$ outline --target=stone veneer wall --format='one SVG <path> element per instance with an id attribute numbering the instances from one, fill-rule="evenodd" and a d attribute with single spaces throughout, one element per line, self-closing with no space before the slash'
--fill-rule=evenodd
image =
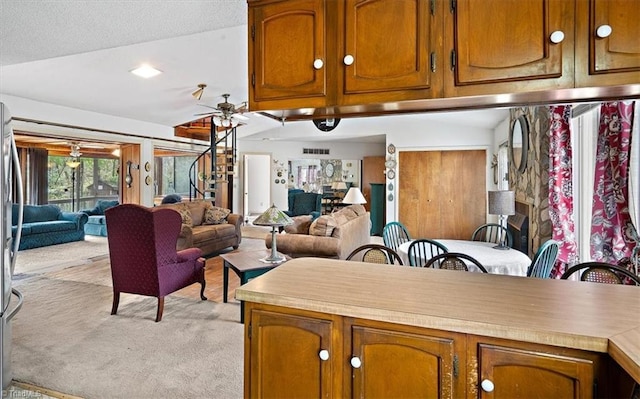
<path id="1" fill-rule="evenodd" d="M 523 107 L 510 109 L 510 129 L 519 115 L 526 115 L 529 123 L 529 141 L 527 165 L 524 173 L 520 173 L 510 161 L 509 170 L 509 187 L 515 191 L 516 202 L 526 203 L 529 207 L 529 255 L 532 257 L 542 243 L 550 239 L 552 235 L 552 227 L 548 211 L 548 194 L 549 140 L 549 107 Z"/>

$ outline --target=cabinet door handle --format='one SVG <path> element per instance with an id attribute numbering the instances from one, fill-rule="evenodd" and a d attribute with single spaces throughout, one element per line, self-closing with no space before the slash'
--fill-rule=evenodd
<path id="1" fill-rule="evenodd" d="M 605 38 L 611 35 L 612 31 L 612 29 L 610 25 L 606 25 L 606 24 L 598 27 L 596 31 L 596 35 L 600 38 Z"/>
<path id="2" fill-rule="evenodd" d="M 346 55 L 343 60 L 344 64 L 348 66 L 352 65 L 354 61 L 354 57 L 351 55 Z"/>
<path id="3" fill-rule="evenodd" d="M 488 379 L 484 379 L 481 383 L 481 388 L 486 392 L 492 392 L 494 389 L 495 388 L 493 383 L 492 381 Z"/>
<path id="4" fill-rule="evenodd" d="M 329 351 L 325 349 L 324 349 L 319 352 L 319 358 L 324 361 L 328 360 L 329 358 Z"/>
<path id="5" fill-rule="evenodd" d="M 324 61 L 323 63 L 322 59 L 315 59 L 313 63 L 313 67 L 317 70 L 321 69 L 324 65 Z"/>
<path id="6" fill-rule="evenodd" d="M 361 359 L 355 356 L 351 358 L 350 363 L 352 367 L 357 369 L 361 367 L 362 364 Z"/>
<path id="7" fill-rule="evenodd" d="M 550 36 L 550 40 L 551 42 L 556 44 L 560 43 L 564 40 L 565 36 L 563 32 L 561 31 L 553 31 Z"/>

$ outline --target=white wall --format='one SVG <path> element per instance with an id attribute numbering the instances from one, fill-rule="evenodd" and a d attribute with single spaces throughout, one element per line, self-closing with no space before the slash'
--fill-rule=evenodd
<path id="1" fill-rule="evenodd" d="M 265 153 L 270 154 L 272 160 L 278 160 L 283 163 L 286 169 L 288 159 L 312 158 L 317 159 L 345 159 L 360 160 L 365 156 L 379 156 L 384 154 L 384 143 L 357 143 L 340 141 L 326 142 L 315 141 L 309 142 L 271 141 L 266 140 L 258 141 L 237 139 L 239 159 L 246 153 Z M 270 182 L 271 200 L 279 209 L 288 209 L 287 198 L 288 184 L 274 184 L 277 174 L 276 167 L 272 165 Z M 234 188 L 234 198 L 239 202 L 234 202 L 234 209 L 244 209 L 241 202 L 243 190 L 242 180 L 233 180 L 240 186 Z M 330 155 L 303 154 L 303 148 L 326 148 L 330 150 Z M 287 180 L 286 172 L 283 178 Z"/>

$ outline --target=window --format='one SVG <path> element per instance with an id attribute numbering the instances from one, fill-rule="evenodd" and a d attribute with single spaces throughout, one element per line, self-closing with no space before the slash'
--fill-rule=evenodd
<path id="1" fill-rule="evenodd" d="M 92 208 L 98 199 L 119 199 L 119 159 L 97 158 L 81 157 L 77 160 L 81 163 L 73 169 L 68 162 L 70 157 L 58 156 L 48 156 L 48 203 L 58 205 L 63 211 L 71 211 Z"/>
<path id="2" fill-rule="evenodd" d="M 156 195 L 163 196 L 175 193 L 182 195 L 189 195 L 190 189 L 189 171 L 191 166 L 196 160 L 196 156 L 190 154 L 178 156 L 155 156 L 156 174 L 156 182 L 158 182 Z"/>

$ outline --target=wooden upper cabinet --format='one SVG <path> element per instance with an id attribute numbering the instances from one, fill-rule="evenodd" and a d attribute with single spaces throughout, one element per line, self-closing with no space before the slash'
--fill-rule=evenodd
<path id="1" fill-rule="evenodd" d="M 446 16 L 453 31 L 451 35 L 445 35 L 445 48 L 453 49 L 450 62 L 455 66 L 449 68 L 445 81 L 445 97 L 457 96 L 508 93 L 548 89 L 569 88 L 574 87 L 574 17 L 573 0 L 489 0 L 485 1 L 469 0 L 458 0 L 455 13 L 450 13 Z M 553 43 L 562 37 L 562 41 Z"/>
<path id="2" fill-rule="evenodd" d="M 249 79 L 251 84 L 249 108 L 253 110 L 264 110 L 320 107 L 409 100 L 442 96 L 442 57 L 437 57 L 436 52 L 441 52 L 443 15 L 435 7 L 444 8 L 444 3 L 425 0 L 352 0 L 338 1 L 316 0 L 299 0 L 295 1 L 249 1 Z"/>
<path id="3" fill-rule="evenodd" d="M 637 1 L 621 0 L 582 0 L 576 2 L 577 20 L 576 49 L 576 82 L 579 87 L 615 85 L 640 82 L 640 16 L 640 5 Z"/>
<path id="4" fill-rule="evenodd" d="M 249 109 L 253 110 L 275 108 L 285 108 L 300 107 L 302 103 L 309 107 L 318 107 L 326 105 L 327 58 L 327 48 L 326 5 L 324 0 L 297 0 L 299 1 L 267 2 L 254 5 L 249 8 L 249 81 L 252 87 L 249 103 Z"/>
<path id="5" fill-rule="evenodd" d="M 442 57 L 437 57 L 437 53 L 441 52 L 441 43 L 438 39 L 442 31 L 442 12 L 436 12 L 435 5 L 426 0 L 346 0 L 343 4 L 344 9 L 339 11 L 339 25 L 345 28 L 338 30 L 339 41 L 339 77 L 343 78 L 339 84 L 338 95 L 340 105 L 417 99 L 441 96 L 442 66 Z M 440 7 L 444 2 L 437 2 Z"/>

